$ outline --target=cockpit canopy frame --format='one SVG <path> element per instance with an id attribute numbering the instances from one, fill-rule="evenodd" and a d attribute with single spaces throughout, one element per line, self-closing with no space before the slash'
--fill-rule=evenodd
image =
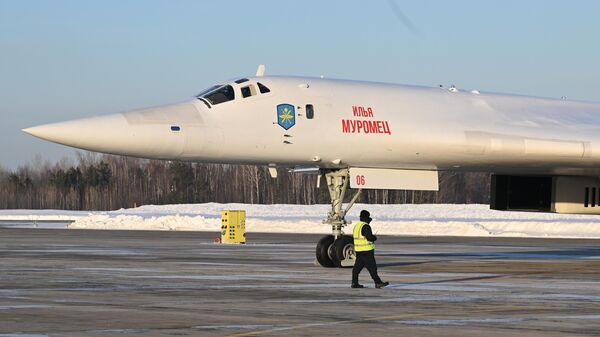
<path id="1" fill-rule="evenodd" d="M 246 98 L 258 95 L 258 93 L 263 94 L 271 93 L 270 89 L 263 84 L 258 82 L 254 83 L 247 78 L 242 78 L 232 82 L 232 83 L 217 85 L 212 86 L 198 94 L 196 98 L 202 101 L 210 108 L 215 105 L 236 100 L 236 92 L 241 93 L 240 97 Z M 258 86 L 259 90 L 257 92 L 254 88 L 254 85 Z"/>

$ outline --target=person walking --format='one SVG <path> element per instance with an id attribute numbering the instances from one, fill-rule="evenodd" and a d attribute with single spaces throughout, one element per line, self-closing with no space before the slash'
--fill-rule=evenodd
<path id="1" fill-rule="evenodd" d="M 363 209 L 360 213 L 360 221 L 355 224 L 353 233 L 354 243 L 354 247 L 356 258 L 352 273 L 352 281 L 351 288 L 364 288 L 364 286 L 359 283 L 359 275 L 363 268 L 366 267 L 371 277 L 375 283 L 375 288 L 382 288 L 390 284 L 387 282 L 383 282 L 378 275 L 374 251 L 375 247 L 374 242 L 378 239 L 372 232 L 370 225 L 372 219 L 369 212 Z"/>

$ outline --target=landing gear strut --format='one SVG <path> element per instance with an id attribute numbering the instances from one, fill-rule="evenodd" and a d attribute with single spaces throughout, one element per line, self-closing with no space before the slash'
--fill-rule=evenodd
<path id="1" fill-rule="evenodd" d="M 354 265 L 355 257 L 353 240 L 352 236 L 344 235 L 343 228 L 350 223 L 346 221 L 345 216 L 350 209 L 359 197 L 362 191 L 361 189 L 357 190 L 348 205 L 343 210 L 343 202 L 345 194 L 348 189 L 349 177 L 349 169 L 340 169 L 325 173 L 326 180 L 330 196 L 332 208 L 327 217 L 322 223 L 331 225 L 332 229 L 332 235 L 328 235 L 322 238 L 318 243 L 316 249 L 316 257 L 319 264 L 324 267 L 350 267 Z"/>

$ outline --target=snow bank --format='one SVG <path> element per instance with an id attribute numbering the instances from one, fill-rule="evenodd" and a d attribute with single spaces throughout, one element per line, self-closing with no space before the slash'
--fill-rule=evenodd
<path id="1" fill-rule="evenodd" d="M 373 227 L 376 234 L 391 235 L 460 236 L 500 236 L 523 237 L 584 238 L 600 238 L 600 216 L 588 215 L 575 215 L 511 212 L 502 212 L 490 210 L 488 205 L 360 205 L 355 205 L 348 217 L 355 222 L 362 208 L 370 210 L 374 219 Z M 239 209 L 247 211 L 247 232 L 316 233 L 325 234 L 330 232 L 330 227 L 321 223 L 330 208 L 328 205 L 268 205 L 222 204 L 210 203 L 205 204 L 150 206 L 107 212 L 24 211 L 0 211 L 0 221 L 14 218 L 38 217 L 37 220 L 70 220 L 75 221 L 68 228 L 89 229 L 163 230 L 209 231 L 218 233 L 220 229 L 220 211 L 228 209 Z"/>
<path id="2" fill-rule="evenodd" d="M 65 222 L 70 222 L 89 215 L 89 212 L 54 210 L 0 210 L 0 221 L 8 222 L 11 221 L 20 221 L 33 222 L 42 221 Z"/>

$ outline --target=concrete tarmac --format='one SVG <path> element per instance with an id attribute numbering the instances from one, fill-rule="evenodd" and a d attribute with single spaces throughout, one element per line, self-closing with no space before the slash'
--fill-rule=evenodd
<path id="1" fill-rule="evenodd" d="M 361 282 L 371 288 L 350 289 L 350 269 L 326 269 L 313 265 L 315 245 L 320 235 L 249 234 L 249 244 L 237 246 L 212 244 L 216 233 L 18 229 L 0 229 L 0 337 L 89 336 L 484 336 L 600 336 L 600 241 L 495 238 L 425 237 L 380 237 L 376 249 L 381 277 L 393 283 L 387 289 L 374 289 L 366 269 L 361 275 Z"/>

